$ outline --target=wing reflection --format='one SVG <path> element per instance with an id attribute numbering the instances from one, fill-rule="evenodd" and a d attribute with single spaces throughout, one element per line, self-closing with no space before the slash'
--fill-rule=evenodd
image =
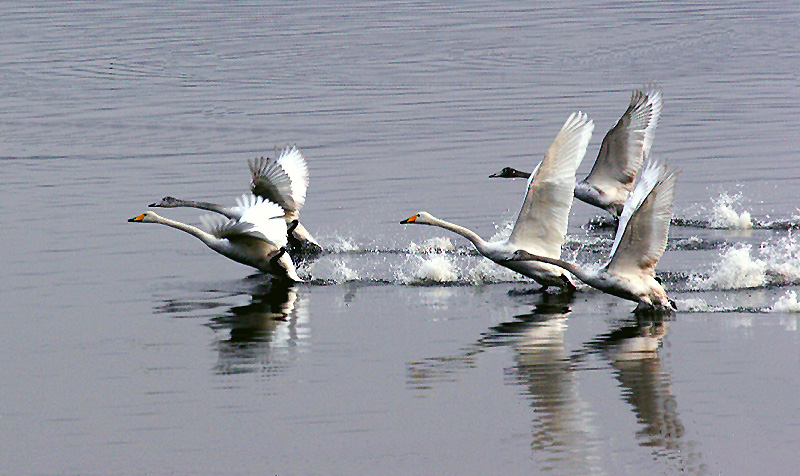
<path id="1" fill-rule="evenodd" d="M 542 458 L 544 467 L 558 468 L 568 474 L 604 474 L 603 434 L 608 434 L 596 426 L 605 420 L 614 419 L 613 415 L 598 416 L 586 398 L 592 394 L 580 386 L 589 377 L 606 373 L 588 373 L 581 370 L 597 369 L 597 359 L 608 362 L 622 390 L 622 400 L 632 406 L 638 425 L 636 435 L 641 447 L 651 448 L 656 461 L 693 474 L 703 468 L 702 457 L 694 443 L 685 440 L 685 428 L 679 416 L 677 401 L 670 388 L 670 377 L 662 364 L 659 354 L 668 326 L 663 317 L 642 315 L 622 321 L 617 327 L 588 341 L 578 351 L 570 351 L 564 340 L 570 312 L 568 297 L 544 295 L 532 313 L 514 316 L 513 320 L 490 328 L 476 341 L 450 356 L 430 358 L 409 364 L 408 385 L 414 389 L 427 389 L 447 381 L 455 381 L 459 373 L 477 366 L 480 354 L 493 347 L 508 346 L 514 350 L 513 365 L 506 370 L 507 378 L 522 389 L 533 411 L 531 448 L 535 458 Z"/>
<path id="2" fill-rule="evenodd" d="M 558 309 L 551 306 L 546 308 L 537 307 L 535 313 L 515 317 L 526 326 L 509 334 L 510 339 L 506 339 L 514 349 L 514 364 L 507 372 L 517 385 L 521 385 L 533 411 L 531 448 L 535 454 L 543 454 L 547 465 L 556 465 L 570 474 L 597 474 L 599 458 L 596 432 L 593 426 L 593 419 L 589 406 L 580 396 L 573 362 L 564 341 L 569 308 Z"/>
<path id="3" fill-rule="evenodd" d="M 309 333 L 307 306 L 298 296 L 297 288 L 291 284 L 259 277 L 252 277 L 223 286 L 226 290 L 204 291 L 199 299 L 182 301 L 173 299 L 165 303 L 157 309 L 183 318 L 188 314 L 194 317 L 210 313 L 208 325 L 215 333 L 214 345 L 218 354 L 218 361 L 214 370 L 221 374 L 260 372 L 275 374 L 283 372 L 297 355 Z M 247 297 L 248 303 L 231 305 L 231 301 L 241 301 L 243 296 Z"/>
<path id="4" fill-rule="evenodd" d="M 483 333 L 477 341 L 460 349 L 460 351 L 453 355 L 429 358 L 409 364 L 407 385 L 416 389 L 429 389 L 442 382 L 455 381 L 460 372 L 476 366 L 477 356 L 492 347 L 509 345 L 519 340 L 529 327 L 536 327 L 538 322 L 550 320 L 548 316 L 555 314 L 561 314 L 566 315 L 569 311 L 568 305 L 575 296 L 565 293 L 553 295 L 543 294 L 538 296 L 540 300 L 536 305 L 534 313 L 516 316 L 515 320 L 500 324 Z"/>
<path id="5" fill-rule="evenodd" d="M 462 348 L 460 352 L 452 356 L 430 358 L 409 365 L 409 385 L 415 388 L 429 388 L 444 381 L 454 380 L 459 371 L 476 366 L 478 355 L 494 347 L 508 346 L 514 349 L 514 365 L 506 371 L 507 377 L 523 387 L 534 413 L 531 448 L 536 456 L 543 456 L 547 467 L 559 466 L 570 474 L 597 474 L 596 468 L 601 460 L 597 453 L 591 415 L 586 404 L 580 397 L 571 355 L 564 343 L 564 334 L 567 328 L 570 304 L 574 296 L 566 294 L 551 295 L 543 294 L 531 313 L 514 316 L 512 320 L 490 328 L 476 342 Z"/>
<path id="6" fill-rule="evenodd" d="M 625 319 L 617 328 L 586 343 L 581 353 L 598 353 L 609 361 L 622 390 L 622 399 L 632 406 L 637 421 L 642 427 L 637 433 L 640 446 L 653 448 L 654 456 L 665 462 L 679 465 L 681 470 L 695 474 L 687 466 L 698 464 L 701 455 L 693 449 L 695 443 L 684 441 L 685 428 L 679 417 L 677 401 L 670 388 L 671 383 L 669 374 L 663 367 L 659 354 L 669 324 L 662 315 L 638 315 L 633 319 Z M 574 357 L 578 359 L 584 358 L 578 353 Z"/>

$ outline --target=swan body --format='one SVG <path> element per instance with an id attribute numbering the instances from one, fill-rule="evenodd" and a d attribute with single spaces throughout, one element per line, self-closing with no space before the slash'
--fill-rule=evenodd
<path id="1" fill-rule="evenodd" d="M 615 217 L 619 217 L 627 199 L 633 189 L 636 176 L 644 161 L 649 154 L 662 106 L 661 92 L 654 90 L 646 91 L 634 90 L 628 107 L 615 126 L 609 130 L 603 140 L 594 165 L 588 176 L 576 184 L 574 192 L 576 198 L 584 202 L 606 210 Z M 489 177 L 512 178 L 527 178 L 530 174 L 510 167 L 506 167 L 499 172 Z"/>
<path id="2" fill-rule="evenodd" d="M 533 260 L 560 266 L 585 283 L 609 294 L 638 303 L 637 309 L 674 310 L 676 305 L 668 297 L 662 285 L 655 277 L 655 268 L 666 247 L 674 195 L 674 187 L 678 172 L 672 171 L 650 159 L 642 171 L 635 187 L 623 209 L 608 262 L 598 270 L 590 270 L 571 263 L 519 249 L 512 254 L 511 262 Z"/>
<path id="3" fill-rule="evenodd" d="M 146 212 L 128 220 L 129 222 L 150 223 L 157 223 L 175 228 L 195 236 L 213 250 L 234 261 L 256 268 L 263 272 L 296 282 L 302 282 L 290 257 L 286 252 L 287 238 L 287 227 L 283 217 L 283 210 L 277 205 L 261 198 L 250 195 L 242 198 L 240 202 L 243 207 L 239 219 L 224 219 L 218 216 L 207 216 L 201 217 L 205 230 L 194 226 L 162 217 L 151 211 Z"/>
<path id="4" fill-rule="evenodd" d="M 283 148 L 277 159 L 262 157 L 248 162 L 252 177 L 251 190 L 255 195 L 279 205 L 282 209 L 285 222 L 290 226 L 288 238 L 292 254 L 305 256 L 321 252 L 322 248 L 309 232 L 299 221 L 299 211 L 304 204 L 308 185 L 308 169 L 304 158 L 296 146 Z M 245 209 L 239 201 L 235 207 L 227 207 L 209 202 L 186 200 L 168 196 L 148 206 L 164 208 L 188 207 L 206 210 L 218 213 L 232 220 L 240 220 Z"/>
<path id="5" fill-rule="evenodd" d="M 421 224 L 435 226 L 450 230 L 470 240 L 482 255 L 503 266 L 535 280 L 544 287 L 553 286 L 574 289 L 574 285 L 568 273 L 558 266 L 534 261 L 509 261 L 508 257 L 515 251 L 520 249 L 550 257 L 559 258 L 566 231 L 569 213 L 572 203 L 576 171 L 585 153 L 594 125 L 585 114 L 578 112 L 569 117 L 551 145 L 545 157 L 536 168 L 528 181 L 528 187 L 521 209 L 510 236 L 504 241 L 488 242 L 469 229 L 437 218 L 426 212 L 419 212 L 400 223 L 405 224 Z"/>

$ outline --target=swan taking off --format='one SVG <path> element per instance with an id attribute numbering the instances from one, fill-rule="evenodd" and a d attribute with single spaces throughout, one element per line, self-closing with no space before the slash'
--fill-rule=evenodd
<path id="1" fill-rule="evenodd" d="M 284 220 L 289 226 L 289 242 L 293 254 L 299 254 L 304 256 L 321 252 L 322 248 L 303 225 L 299 223 L 299 210 L 304 206 L 309 179 L 308 169 L 304 157 L 294 145 L 283 149 L 277 159 L 262 157 L 248 162 L 252 177 L 251 190 L 256 196 L 277 204 L 282 208 Z M 153 207 L 171 208 L 180 207 L 189 207 L 202 209 L 218 213 L 232 220 L 241 219 L 243 209 L 240 203 L 235 207 L 229 207 L 207 202 L 177 199 L 169 196 L 148 206 Z"/>
<path id="2" fill-rule="evenodd" d="M 575 184 L 575 173 L 585 153 L 594 125 L 585 114 L 578 112 L 569 117 L 548 150 L 546 155 L 536 168 L 528 181 L 528 188 L 520 212 L 510 236 L 504 241 L 487 242 L 470 230 L 434 217 L 426 212 L 420 212 L 401 222 L 405 224 L 415 223 L 436 226 L 450 230 L 470 240 L 482 255 L 501 265 L 535 280 L 545 288 L 552 286 L 575 289 L 569 275 L 560 267 L 534 261 L 507 261 L 508 257 L 516 250 L 524 250 L 547 257 L 559 258 L 567 229 L 568 217 L 572 203 Z"/>
<path id="3" fill-rule="evenodd" d="M 608 262 L 598 270 L 588 270 L 574 264 L 521 250 L 514 251 L 510 262 L 529 262 L 533 260 L 559 266 L 569 271 L 585 283 L 609 294 L 638 303 L 637 310 L 649 309 L 662 310 L 675 309 L 675 303 L 668 298 L 663 287 L 654 276 L 655 268 L 666 247 L 674 195 L 674 187 L 678 171 L 669 169 L 653 160 L 648 160 L 640 175 L 635 188 L 626 202 L 620 219 Z"/>
<path id="4" fill-rule="evenodd" d="M 644 91 L 634 90 L 628 107 L 615 126 L 609 130 L 603 140 L 594 165 L 588 176 L 576 185 L 574 193 L 577 199 L 606 210 L 615 217 L 619 217 L 643 162 L 649 154 L 662 106 L 661 92 L 654 90 Z M 527 178 L 531 174 L 506 166 L 499 172 L 489 177 L 514 178 Z"/>
<path id="5" fill-rule="evenodd" d="M 239 201 L 240 218 L 226 219 L 215 215 L 202 216 L 201 220 L 206 230 L 162 217 L 153 212 L 149 211 L 128 220 L 129 222 L 158 223 L 175 228 L 195 236 L 213 250 L 237 262 L 259 269 L 260 271 L 297 282 L 302 281 L 297 274 L 294 264 L 286 252 L 287 238 L 287 226 L 283 217 L 284 213 L 282 208 L 276 204 L 252 195 L 245 195 Z"/>
<path id="6" fill-rule="evenodd" d="M 287 146 L 281 152 L 277 159 L 267 158 L 262 157 L 249 162 L 249 167 L 252 175 L 251 190 L 256 195 L 278 204 L 283 208 L 285 221 L 290 225 L 292 247 L 297 248 L 304 253 L 318 253 L 323 250 L 318 243 L 299 221 L 299 210 L 304 206 L 309 180 L 309 174 L 305 159 L 295 146 Z"/>

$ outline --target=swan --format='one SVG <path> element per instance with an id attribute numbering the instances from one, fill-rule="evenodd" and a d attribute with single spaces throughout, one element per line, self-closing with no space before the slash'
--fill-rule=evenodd
<path id="1" fill-rule="evenodd" d="M 585 114 L 578 112 L 569 116 L 545 155 L 528 180 L 528 188 L 520 212 L 510 236 L 504 241 L 487 242 L 469 229 L 437 218 L 423 211 L 403 220 L 400 224 L 420 224 L 436 226 L 450 230 L 470 240 L 482 255 L 501 265 L 535 280 L 545 289 L 550 286 L 572 289 L 576 288 L 568 273 L 560 267 L 534 261 L 514 262 L 507 260 L 511 253 L 520 249 L 555 258 L 559 257 L 567 228 L 569 211 L 572 205 L 576 171 L 584 155 L 594 126 Z"/>
<path id="2" fill-rule="evenodd" d="M 654 90 L 642 91 L 637 89 L 633 91 L 630 104 L 615 126 L 609 130 L 603 140 L 594 165 L 588 176 L 576 184 L 574 194 L 579 200 L 606 210 L 616 218 L 620 216 L 625 202 L 633 187 L 636 176 L 650 150 L 662 107 L 661 91 Z M 490 177 L 511 178 L 527 178 L 531 174 L 506 166 L 498 173 L 490 175 Z"/>
<path id="3" fill-rule="evenodd" d="M 281 206 L 284 211 L 283 216 L 289 228 L 289 243 L 293 254 L 312 255 L 321 252 L 322 248 L 309 232 L 299 221 L 299 211 L 304 205 L 309 178 L 306 162 L 296 146 L 286 146 L 276 159 L 262 157 L 248 162 L 251 173 L 251 191 L 256 195 Z M 189 207 L 212 211 L 233 220 L 241 218 L 243 210 L 241 202 L 235 207 L 227 207 L 213 203 L 201 201 L 185 200 L 168 196 L 148 206 L 166 208 Z"/>
<path id="4" fill-rule="evenodd" d="M 286 146 L 276 159 L 262 157 L 249 162 L 249 167 L 252 175 L 251 188 L 253 193 L 277 204 L 283 208 L 285 222 L 294 228 L 290 230 L 293 238 L 292 246 L 297 246 L 303 253 L 320 253 L 322 249 L 320 245 L 299 221 L 299 210 L 304 206 L 309 180 L 309 174 L 305 159 L 295 146 Z"/>
<path id="5" fill-rule="evenodd" d="M 638 303 L 636 310 L 676 310 L 675 302 L 669 299 L 661 283 L 655 278 L 654 270 L 666 247 L 674 195 L 674 185 L 679 172 L 675 170 L 669 171 L 666 166 L 649 159 L 640 175 L 634 190 L 630 195 L 623 209 L 608 262 L 597 270 L 590 270 L 562 260 L 530 253 L 526 250 L 516 250 L 511 257 L 512 262 L 533 260 L 562 267 L 587 284 L 609 294 Z"/>
<path id="6" fill-rule="evenodd" d="M 202 216 L 201 220 L 207 231 L 197 227 L 162 217 L 151 211 L 146 212 L 128 220 L 129 222 L 146 223 L 156 223 L 172 227 L 195 236 L 213 250 L 235 261 L 255 268 L 266 273 L 297 282 L 302 282 L 291 259 L 286 252 L 287 236 L 287 225 L 283 218 L 284 212 L 280 206 L 256 196 L 246 195 L 239 200 L 241 213 L 239 218 L 227 219 L 214 215 Z"/>

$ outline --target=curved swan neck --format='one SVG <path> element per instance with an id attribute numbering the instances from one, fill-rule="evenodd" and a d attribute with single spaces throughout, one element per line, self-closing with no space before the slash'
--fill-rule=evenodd
<path id="1" fill-rule="evenodd" d="M 190 234 L 196 237 L 208 245 L 217 242 L 218 238 L 194 226 L 173 220 L 158 216 L 157 223 L 172 227 Z"/>
<path id="2" fill-rule="evenodd" d="M 430 220 L 429 225 L 436 226 L 447 229 L 464 237 L 471 241 L 479 251 L 485 250 L 487 242 L 474 232 L 464 227 L 433 217 Z"/>
<path id="3" fill-rule="evenodd" d="M 237 219 L 238 217 L 230 208 L 210 202 L 176 199 L 173 207 L 188 207 L 206 210 L 221 214 L 230 219 Z"/>
<path id="4" fill-rule="evenodd" d="M 531 255 L 534 260 L 554 265 L 562 268 L 568 271 L 577 277 L 582 281 L 587 283 L 592 280 L 592 277 L 582 268 L 572 263 L 559 259 L 536 255 Z"/>

